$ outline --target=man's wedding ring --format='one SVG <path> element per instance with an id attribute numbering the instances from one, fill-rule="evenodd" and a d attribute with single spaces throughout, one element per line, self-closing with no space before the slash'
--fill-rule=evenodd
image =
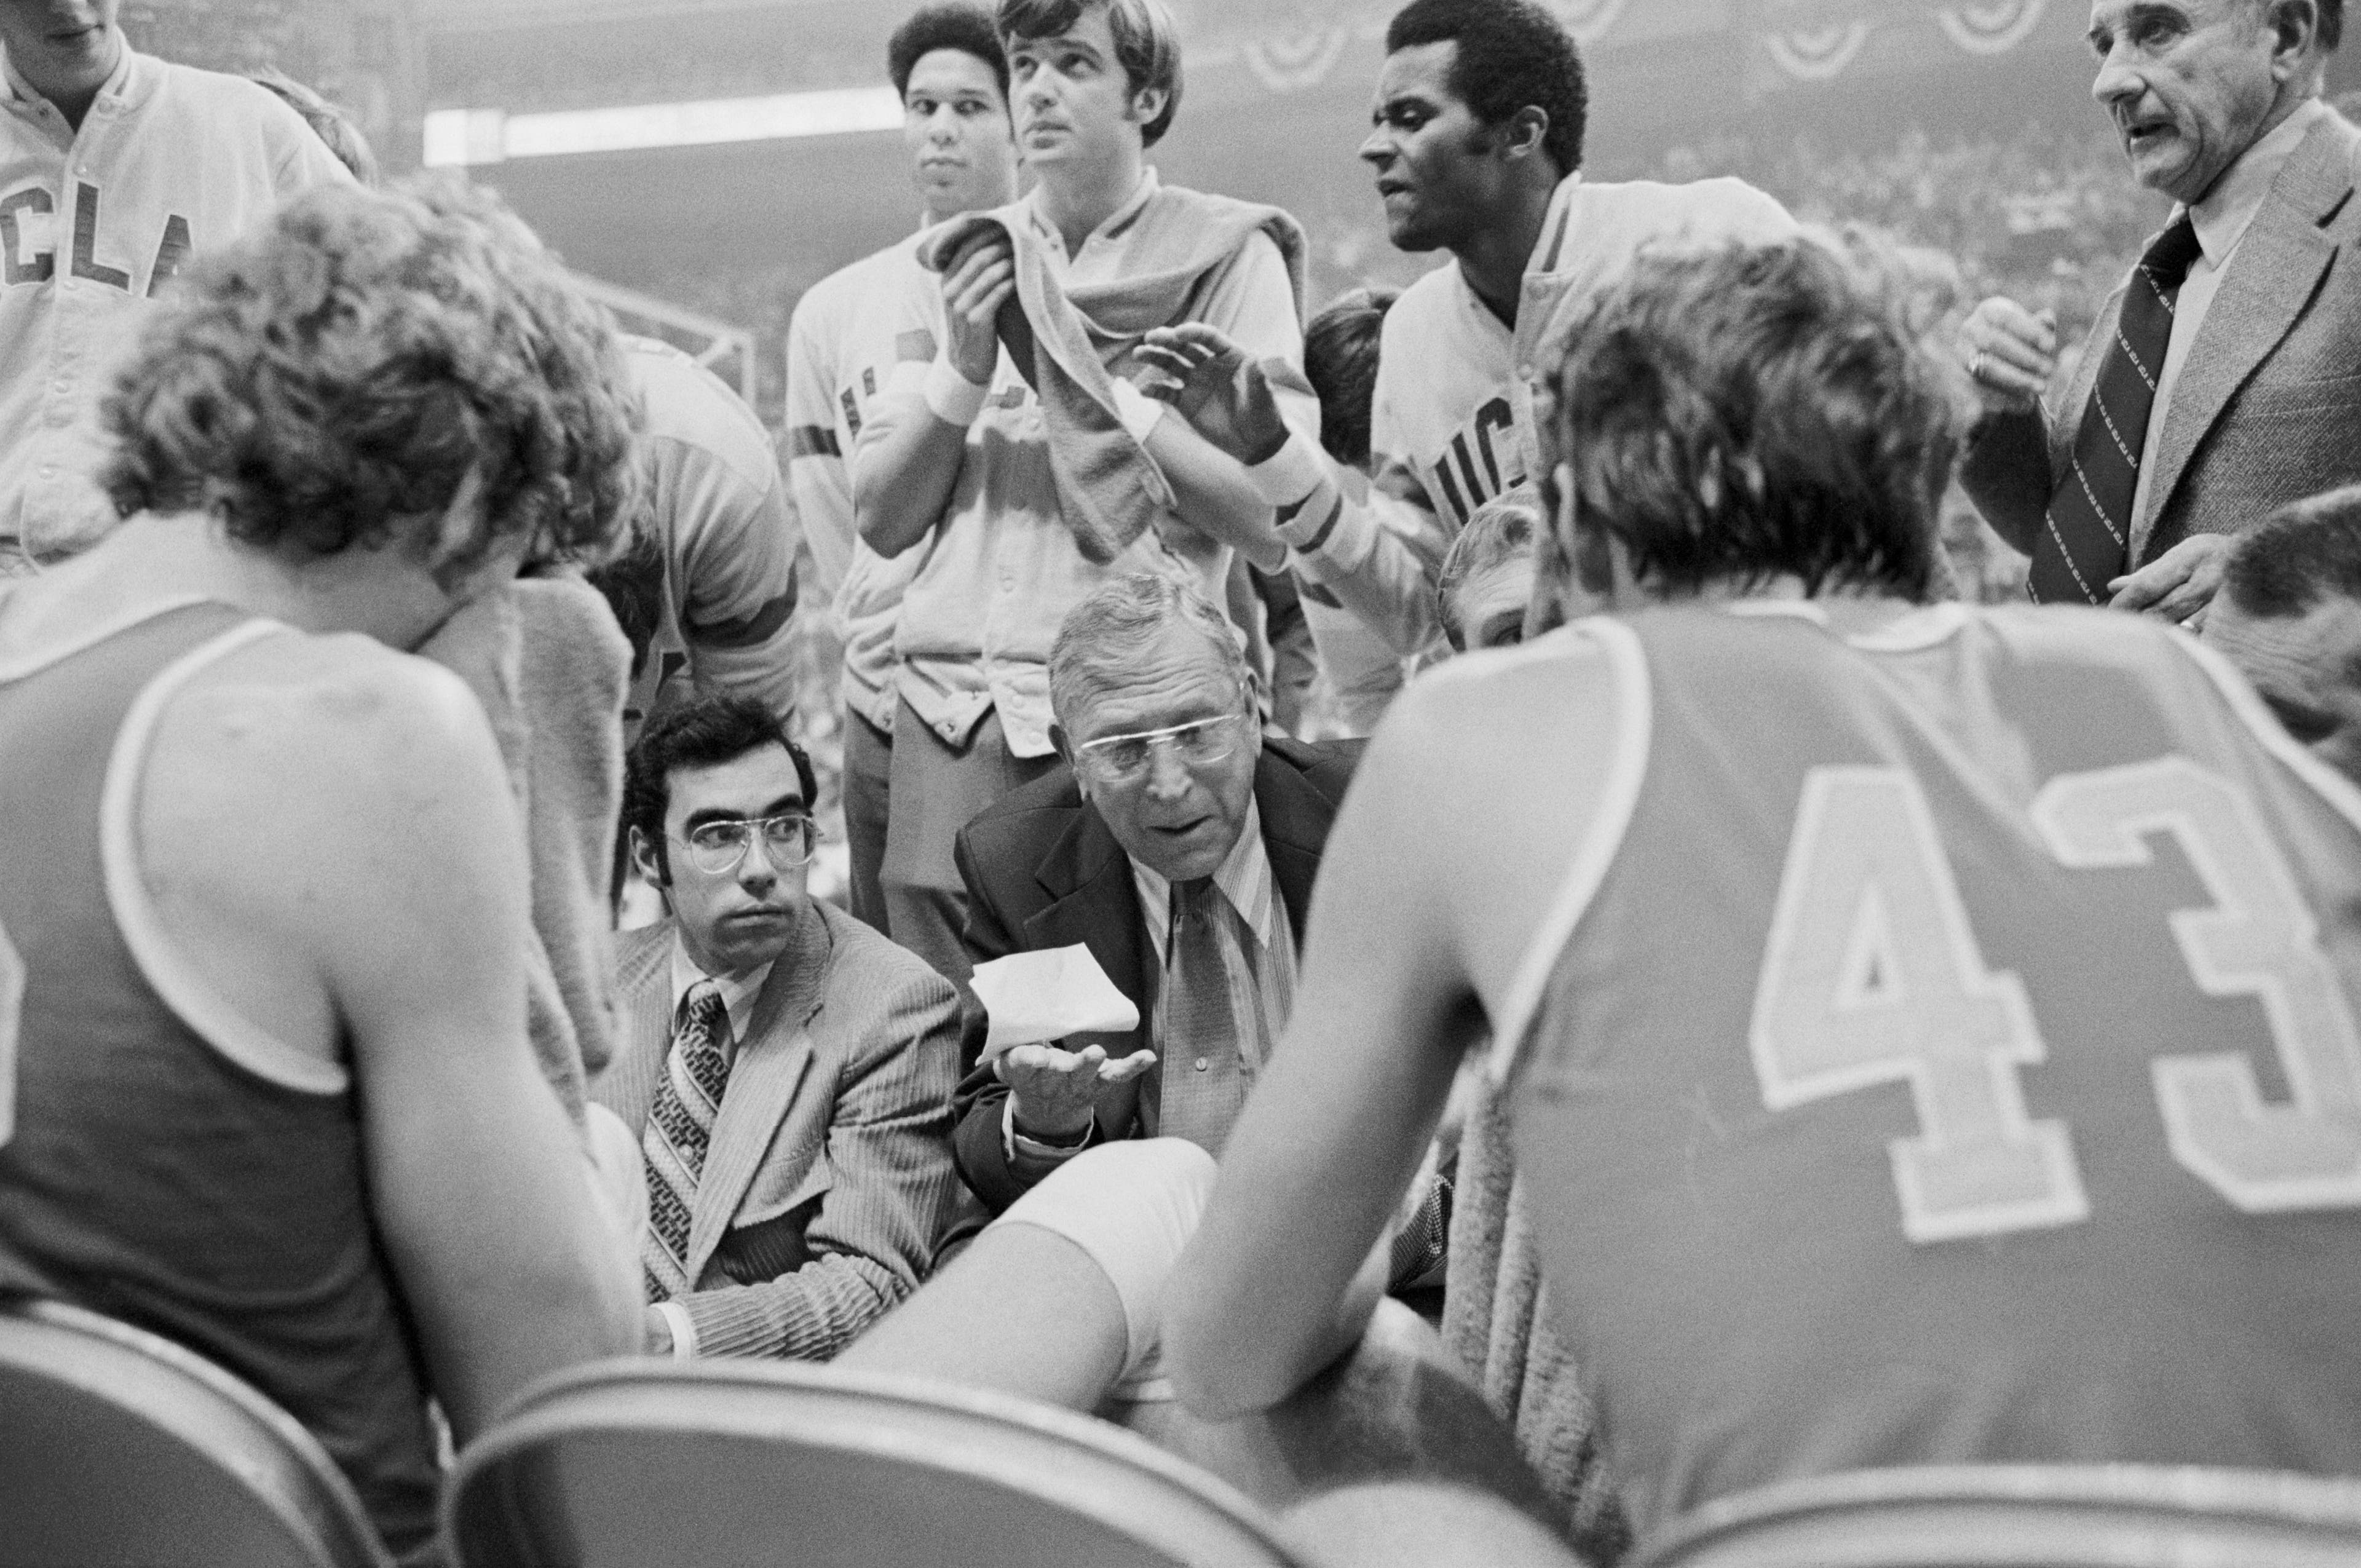
<path id="1" fill-rule="evenodd" d="M 1983 378 L 1983 371 L 1987 355 L 1984 351 L 1980 350 L 1972 356 L 1969 368 L 1971 378 L 1981 381 Z"/>

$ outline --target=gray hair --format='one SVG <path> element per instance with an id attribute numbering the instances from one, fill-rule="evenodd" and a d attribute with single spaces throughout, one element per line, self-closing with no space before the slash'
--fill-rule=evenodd
<path id="1" fill-rule="evenodd" d="M 1152 573 L 1139 573 L 1109 580 L 1074 607 L 1064 619 L 1049 656 L 1049 675 L 1052 709 L 1060 726 L 1071 733 L 1089 697 L 1121 684 L 1140 652 L 1155 641 L 1170 623 L 1184 624 L 1201 634 L 1226 674 L 1250 691 L 1251 678 L 1237 630 L 1224 611 L 1187 584 Z"/>
<path id="2" fill-rule="evenodd" d="M 1437 616 L 1455 649 L 1464 651 L 1464 628 L 1459 624 L 1455 599 L 1458 589 L 1469 576 L 1491 570 L 1518 556 L 1533 554 L 1536 539 L 1545 527 L 1538 490 L 1530 481 L 1521 482 L 1479 507 L 1451 545 L 1440 570 L 1436 593 Z"/>

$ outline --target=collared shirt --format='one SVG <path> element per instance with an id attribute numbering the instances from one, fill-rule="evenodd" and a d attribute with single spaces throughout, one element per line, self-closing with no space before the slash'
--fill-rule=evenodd
<path id="1" fill-rule="evenodd" d="M 1277 895 L 1261 832 L 1258 804 L 1251 802 L 1243 831 L 1212 878 L 1225 916 L 1214 923 L 1238 1031 L 1239 1070 L 1249 1088 L 1279 1043 L 1291 1011 L 1297 974 L 1292 929 L 1283 905 Z M 1167 1000 L 1170 993 L 1171 946 L 1180 911 L 1170 881 L 1135 859 L 1132 863 L 1135 888 L 1158 959 L 1150 1036 L 1159 1056 L 1159 1074 L 1208 1069 L 1213 1064 L 1201 1042 L 1172 1039 L 1168 1030 Z"/>
<path id="2" fill-rule="evenodd" d="M 352 179 L 307 124 L 266 89 L 246 80 L 160 60 L 126 47 L 78 132 L 0 56 L 0 550 L 50 560 L 85 549 L 115 526 L 118 515 L 94 478 L 108 455 L 98 408 L 151 310 L 150 298 L 196 254 L 226 245 L 304 188 Z"/>
<path id="3" fill-rule="evenodd" d="M 693 988 L 710 980 L 719 991 L 729 1020 L 730 1037 L 724 1045 L 725 1055 L 734 1059 L 736 1046 L 743 1041 L 763 987 L 774 964 L 767 964 L 738 976 L 708 976 L 690 957 L 676 934 L 672 954 L 670 974 L 674 1017 L 677 1022 L 685 998 Z"/>
<path id="4" fill-rule="evenodd" d="M 796 307 L 789 329 L 785 450 L 795 505 L 817 577 L 814 591 L 831 605 L 843 648 L 841 692 L 845 706 L 889 733 L 899 697 L 895 632 L 905 589 L 928 556 L 930 539 L 889 560 L 880 556 L 858 537 L 848 463 L 873 400 L 883 391 L 898 361 L 894 320 L 901 302 L 917 286 L 940 286 L 917 259 L 923 228 L 909 237 L 832 274 L 807 291 Z"/>
<path id="5" fill-rule="evenodd" d="M 1233 551 L 1183 526 L 1151 528 L 1105 565 L 1084 558 L 1061 516 L 1041 406 L 1004 348 L 984 410 L 968 433 L 966 456 L 946 510 L 926 543 L 927 559 L 905 591 L 895 646 L 901 662 L 901 696 L 946 741 L 961 745 L 995 707 L 1011 753 L 1027 759 L 1052 752 L 1046 661 L 1065 613 L 1107 579 L 1145 571 L 1187 581 L 1217 605 L 1224 602 Z M 1242 259 L 1209 292 L 1200 319 L 1222 330 L 1255 357 L 1301 366 L 1301 335 L 1292 283 L 1277 243 L 1258 233 L 1246 240 Z M 886 394 L 872 407 L 869 440 L 906 420 L 931 418 L 924 400 L 926 374 L 948 332 L 939 277 L 922 271 L 906 283 L 895 325 L 898 359 Z M 1137 190 L 1070 256 L 1037 191 L 1025 205 L 1059 280 L 1080 286 L 1136 275 L 1145 264 L 1132 220 L 1159 188 L 1151 168 Z M 1317 400 L 1284 389 L 1279 399 L 1290 424 L 1317 439 Z"/>
<path id="6" fill-rule="evenodd" d="M 2158 381 L 2145 435 L 2132 511 L 2134 519 L 2147 518 L 2150 486 L 2172 399 L 2202 326 L 2240 244 L 2282 169 L 2329 107 L 2315 97 L 2294 109 L 2284 121 L 2250 147 L 2193 206 L 2175 210 L 2191 215 L 2201 248 L 2176 297 L 2164 364 Z"/>
<path id="7" fill-rule="evenodd" d="M 1262 834 L 1258 804 L 1250 801 L 1244 829 L 1212 878 L 1230 916 L 1219 927 L 1225 945 L 1224 961 L 1235 992 L 1246 1000 L 1241 1013 L 1258 1023 L 1240 1041 L 1245 1069 L 1250 1080 L 1279 1043 L 1290 1012 L 1298 973 L 1292 923 L 1276 887 Z M 1170 881 L 1135 858 L 1130 861 L 1135 891 L 1156 958 L 1157 986 L 1150 1012 L 1150 1042 L 1161 1058 L 1169 1054 L 1163 1018 L 1164 981 L 1174 914 Z M 1003 1112 L 1003 1143 L 1012 1162 L 1020 1151 L 1036 1158 L 1063 1160 L 1091 1146 L 1094 1135 L 1063 1147 L 1027 1137 L 1015 1130 L 1013 1095 Z"/>

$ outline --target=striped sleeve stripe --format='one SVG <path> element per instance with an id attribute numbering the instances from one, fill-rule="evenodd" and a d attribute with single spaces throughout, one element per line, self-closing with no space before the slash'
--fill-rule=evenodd
<path id="1" fill-rule="evenodd" d="M 789 453 L 791 459 L 814 456 L 841 457 L 840 444 L 835 431 L 829 427 L 818 425 L 800 425 L 790 428 L 789 435 Z"/>
<path id="2" fill-rule="evenodd" d="M 764 644 L 789 623 L 797 602 L 797 591 L 792 585 L 785 592 L 775 597 L 747 616 L 730 621 L 711 624 L 691 623 L 686 630 L 693 642 L 701 647 L 719 649 L 746 648 Z"/>
<path id="3" fill-rule="evenodd" d="M 1303 554 L 1316 553 L 1325 544 L 1342 519 L 1345 505 L 1345 497 L 1331 488 L 1332 500 L 1323 521 L 1297 548 Z"/>

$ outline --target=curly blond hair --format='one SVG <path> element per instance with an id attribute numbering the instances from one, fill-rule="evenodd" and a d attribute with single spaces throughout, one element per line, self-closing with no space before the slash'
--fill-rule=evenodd
<path id="1" fill-rule="evenodd" d="M 104 405 L 116 451 L 102 478 L 120 512 L 209 510 L 236 540 L 276 553 L 317 557 L 382 543 L 444 517 L 472 470 L 480 476 L 480 515 L 452 568 L 463 568 L 522 535 L 531 560 L 599 562 L 620 547 L 640 505 L 641 477 L 633 449 L 639 408 L 605 315 L 577 292 L 537 238 L 494 194 L 442 175 L 378 192 L 324 187 L 304 194 L 244 239 L 195 263 L 143 336 Z"/>

